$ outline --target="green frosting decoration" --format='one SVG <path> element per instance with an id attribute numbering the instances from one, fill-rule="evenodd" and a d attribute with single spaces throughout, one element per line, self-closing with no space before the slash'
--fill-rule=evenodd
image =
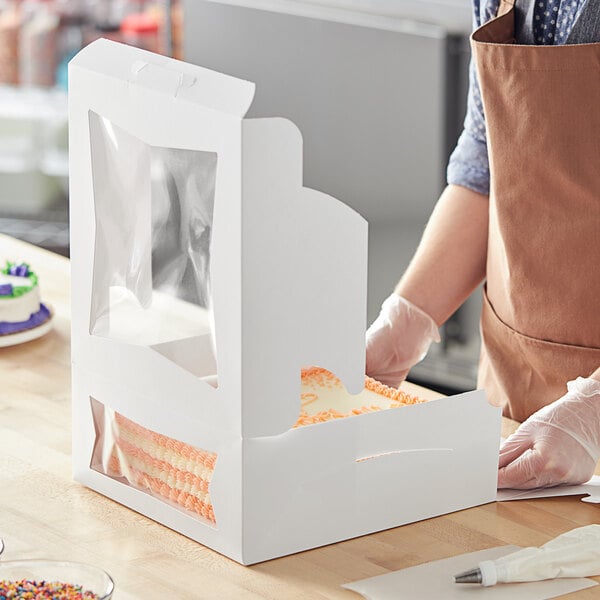
<path id="1" fill-rule="evenodd" d="M 38 284 L 38 278 L 36 274 L 29 269 L 29 265 L 26 263 L 18 263 L 6 261 L 6 267 L 0 271 L 5 275 L 16 276 L 10 271 L 19 266 L 27 267 L 28 274 L 25 277 L 31 282 L 32 286 L 17 286 L 13 285 L 12 295 L 0 296 L 0 302 L 4 299 L 11 299 L 20 297 L 29 292 Z"/>

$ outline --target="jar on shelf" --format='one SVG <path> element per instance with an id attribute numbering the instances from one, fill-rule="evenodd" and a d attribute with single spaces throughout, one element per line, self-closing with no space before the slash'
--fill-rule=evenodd
<path id="1" fill-rule="evenodd" d="M 58 56 L 58 34 L 60 22 L 59 16 L 54 10 L 50 0 L 26 0 L 21 4 L 22 22 L 19 39 L 19 81 L 22 85 L 35 86 L 54 86 L 55 78 Z"/>
<path id="2" fill-rule="evenodd" d="M 182 24 L 183 16 L 181 3 L 176 0 L 154 0 L 146 5 L 145 12 L 154 16 L 159 24 L 159 53 L 179 59 L 183 59 L 182 44 Z"/>
<path id="3" fill-rule="evenodd" d="M 121 33 L 123 42 L 153 52 L 160 52 L 159 27 L 159 21 L 154 14 L 146 13 L 134 13 L 125 17 L 121 23 Z"/>
<path id="4" fill-rule="evenodd" d="M 0 84 L 16 85 L 19 80 L 19 35 L 21 24 L 21 16 L 17 0 L 8 0 L 0 3 Z"/>

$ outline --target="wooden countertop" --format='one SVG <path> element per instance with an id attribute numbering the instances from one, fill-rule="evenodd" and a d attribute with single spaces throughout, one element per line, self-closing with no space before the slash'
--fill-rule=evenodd
<path id="1" fill-rule="evenodd" d="M 55 308 L 54 329 L 41 339 L 14 347 L 0 348 L 0 536 L 6 543 L 3 559 L 44 558 L 85 561 L 106 569 L 116 581 L 115 600 L 202 599 L 294 600 L 325 599 L 351 600 L 360 596 L 340 588 L 340 584 L 455 555 L 501 545 L 537 546 L 574 527 L 600 522 L 600 508 L 572 497 L 493 503 L 320 548 L 246 568 L 74 482 L 71 475 L 70 360 L 70 276 L 68 259 L 0 235 L 0 259 L 26 260 L 39 275 L 43 298 Z M 599 598 L 598 587 L 563 596 L 579 600 Z M 505 420 L 504 436 L 517 426 Z M 173 590 L 167 582 L 175 581 Z"/>

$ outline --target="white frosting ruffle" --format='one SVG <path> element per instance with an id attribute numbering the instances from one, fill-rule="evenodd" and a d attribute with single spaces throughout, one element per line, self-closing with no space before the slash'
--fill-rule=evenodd
<path id="1" fill-rule="evenodd" d="M 23 277 L 12 276 L 0 273 L 0 284 L 11 284 L 15 287 L 29 286 L 31 290 L 16 298 L 0 297 L 0 322 L 20 322 L 28 320 L 30 316 L 40 310 L 40 294 L 38 285 L 34 286 L 29 278 Z"/>

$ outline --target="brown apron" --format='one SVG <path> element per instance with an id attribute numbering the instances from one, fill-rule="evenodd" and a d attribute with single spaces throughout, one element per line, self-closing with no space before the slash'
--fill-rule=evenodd
<path id="1" fill-rule="evenodd" d="M 479 386 L 485 388 L 492 404 L 504 406 L 504 415 L 520 421 L 566 393 L 566 382 L 579 376 L 588 376 L 600 366 L 600 44 L 526 46 L 514 44 L 514 0 L 502 0 L 497 17 L 473 32 L 471 44 L 478 71 L 487 128 L 491 180 L 487 274 L 481 322 L 482 340 Z"/>

